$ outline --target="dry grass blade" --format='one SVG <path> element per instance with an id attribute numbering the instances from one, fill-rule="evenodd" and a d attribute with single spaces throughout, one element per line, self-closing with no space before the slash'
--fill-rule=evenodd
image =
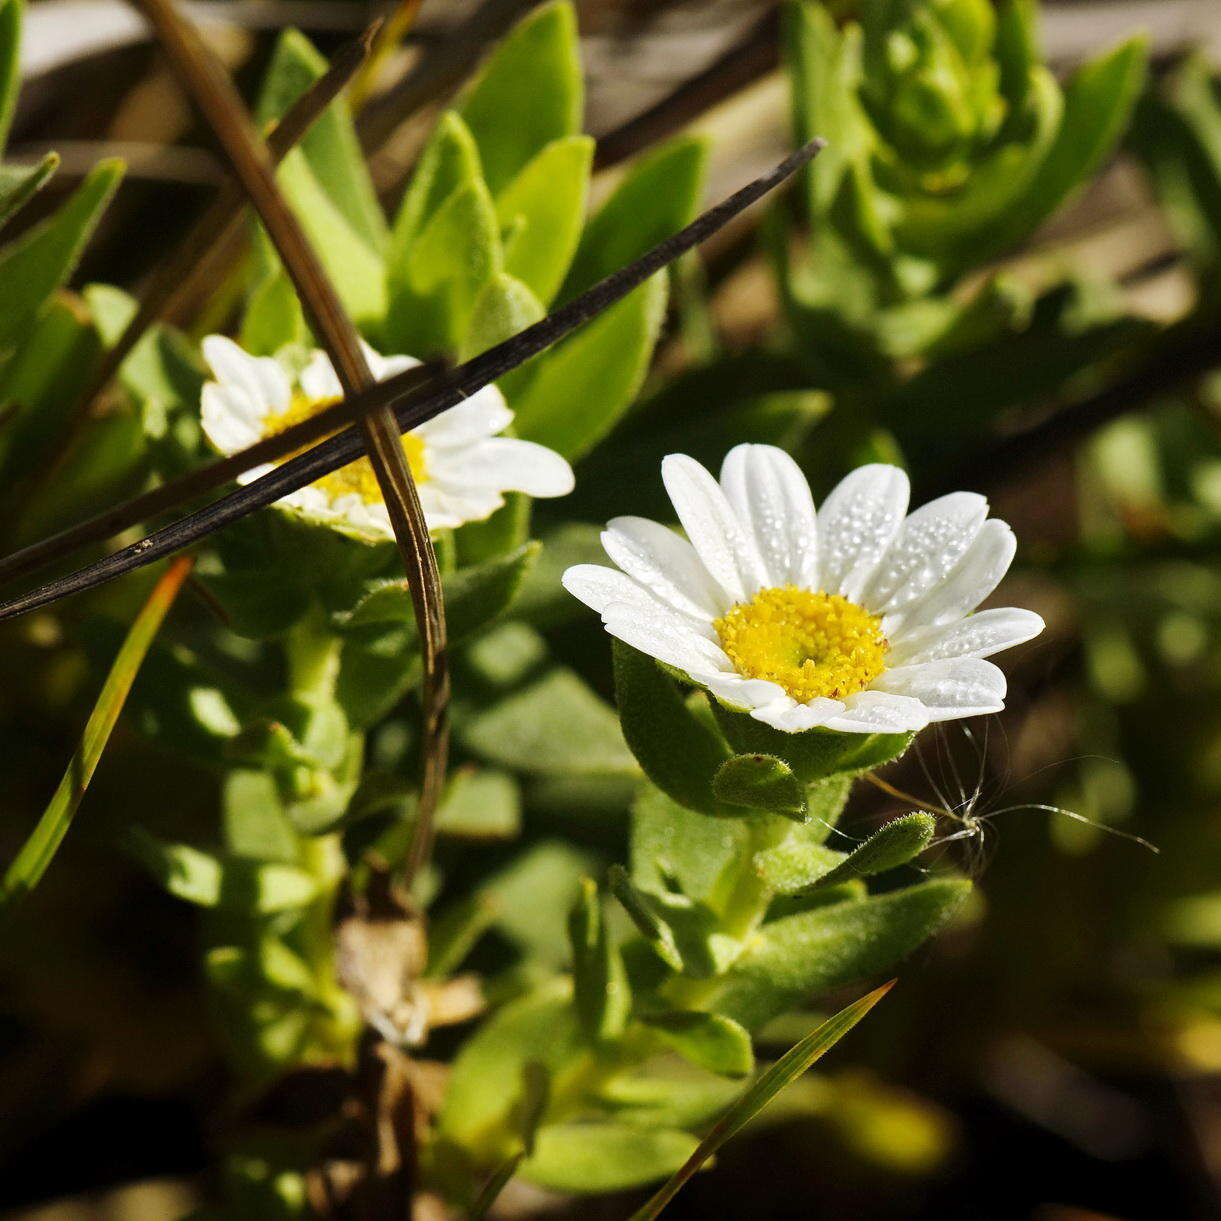
<path id="1" fill-rule="evenodd" d="M 19 904 L 38 883 L 67 832 L 121 712 L 136 675 L 166 615 L 193 566 L 193 557 L 180 557 L 160 579 L 138 615 L 118 653 L 87 722 L 79 746 L 44 813 L 0 882 L 0 922 L 6 921 Z"/>
<path id="2" fill-rule="evenodd" d="M 679 1191 L 712 1156 L 748 1122 L 763 1110 L 781 1091 L 805 1072 L 858 1023 L 894 986 L 893 980 L 851 1004 L 823 1023 L 793 1047 L 753 1083 L 727 1110 L 700 1143 L 689 1159 L 646 1204 L 633 1215 L 630 1221 L 654 1221 Z"/>
<path id="3" fill-rule="evenodd" d="M 323 347 L 327 350 L 346 396 L 357 394 L 375 384 L 356 330 L 319 258 L 277 186 L 266 148 L 259 140 L 233 84 L 171 0 L 133 0 L 153 26 L 178 75 L 207 120 L 279 254 Z M 425 519 L 409 469 L 396 422 L 388 406 L 378 406 L 361 419 L 360 429 L 409 579 L 423 658 L 423 759 L 416 840 L 426 839 L 443 781 L 448 751 L 447 707 L 450 690 L 445 655 L 445 626 L 440 578 Z M 408 880 L 423 862 L 414 848 L 407 861 Z"/>
<path id="4" fill-rule="evenodd" d="M 555 312 L 470 361 L 419 386 L 419 369 L 392 377 L 316 416 L 316 421 L 328 431 L 372 408 L 393 402 L 399 430 L 408 430 L 438 415 L 562 339 L 701 242 L 808 163 L 825 145 L 817 139 L 704 214 L 637 260 L 609 276 Z M 349 428 L 196 512 L 103 559 L 0 605 L 0 620 L 31 611 L 116 578 L 175 551 L 325 475 L 361 456 L 361 439 Z M 68 554 L 75 545 L 107 537 L 144 519 L 151 505 L 164 512 L 201 493 L 206 483 L 216 486 L 234 477 L 231 464 L 245 459 L 248 467 L 283 456 L 301 444 L 296 438 L 279 448 L 261 448 L 257 459 L 247 460 L 250 450 L 189 476 L 190 488 L 183 494 L 184 480 L 142 498 L 143 507 L 133 515 L 133 501 L 0 562 L 0 572 L 11 577 L 19 563 L 28 572 L 24 557 L 53 543 L 56 557 Z M 227 471 L 218 479 L 211 474 L 224 466 Z M 272 440 L 282 443 L 288 432 Z"/>

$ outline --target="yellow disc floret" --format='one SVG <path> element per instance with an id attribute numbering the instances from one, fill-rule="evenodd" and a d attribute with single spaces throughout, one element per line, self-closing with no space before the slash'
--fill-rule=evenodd
<path id="1" fill-rule="evenodd" d="M 367 504 L 381 503 L 382 498 L 375 473 L 367 458 L 362 458 L 315 481 L 315 485 L 335 498 L 355 493 Z M 266 435 L 275 435 L 311 417 L 338 400 L 312 400 L 303 395 L 295 395 L 287 409 L 266 419 Z M 402 434 L 401 439 L 409 469 L 416 483 L 425 482 L 428 478 L 424 441 L 409 432 Z"/>
<path id="2" fill-rule="evenodd" d="M 864 689 L 884 671 L 888 644 L 882 632 L 880 618 L 838 595 L 786 586 L 761 590 L 748 602 L 738 603 L 714 624 L 722 646 L 740 674 L 777 683 L 794 699 L 803 704 L 817 697 L 843 698 Z"/>

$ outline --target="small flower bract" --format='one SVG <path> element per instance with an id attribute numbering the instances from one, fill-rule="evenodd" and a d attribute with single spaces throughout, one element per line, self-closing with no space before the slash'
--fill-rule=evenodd
<path id="1" fill-rule="evenodd" d="M 935 722 L 1001 710 L 1007 685 L 999 668 L 983 658 L 1037 636 L 1044 624 L 1038 614 L 1018 608 L 974 610 L 997 586 L 1015 554 L 1014 534 L 1004 522 L 989 518 L 985 498 L 967 491 L 948 494 L 907 515 L 909 483 L 902 469 L 877 463 L 856 469 L 833 490 L 817 513 L 805 478 L 791 456 L 769 445 L 739 445 L 725 457 L 720 481 L 686 455 L 669 455 L 661 465 L 664 484 L 689 541 L 654 521 L 630 516 L 613 519 L 601 537 L 605 550 L 621 571 L 592 564 L 568 568 L 563 585 L 601 615 L 609 633 L 685 674 L 721 700 L 782 731 L 911 732 Z"/>
<path id="2" fill-rule="evenodd" d="M 485 519 L 504 503 L 504 492 L 519 491 L 535 497 L 563 496 L 573 489 L 573 476 L 567 461 L 551 450 L 531 442 L 498 435 L 512 422 L 513 414 L 496 386 L 488 386 L 462 403 L 402 435 L 404 448 L 430 531 Z M 202 426 L 211 443 L 227 456 L 299 422 L 342 398 L 342 389 L 328 357 L 322 351 L 311 352 L 297 377 L 276 357 L 253 357 L 231 340 L 215 335 L 203 339 L 203 353 L 215 379 L 205 384 L 202 394 Z M 394 537 L 371 463 L 362 458 L 283 498 L 278 504 L 303 517 L 373 542 Z M 365 353 L 374 377 L 379 381 L 419 364 L 409 356 L 382 356 L 365 345 Z M 265 464 L 243 474 L 240 481 L 249 482 L 272 469 Z"/>

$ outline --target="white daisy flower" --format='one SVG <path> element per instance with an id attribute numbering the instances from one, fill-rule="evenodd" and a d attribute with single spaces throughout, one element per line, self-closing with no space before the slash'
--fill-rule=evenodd
<path id="1" fill-rule="evenodd" d="M 987 518 L 988 503 L 976 493 L 952 492 L 907 515 L 910 483 L 902 469 L 880 464 L 859 467 L 837 486 L 816 513 L 807 481 L 792 458 L 776 447 L 744 444 L 733 449 L 724 460 L 719 484 L 705 468 L 686 455 L 669 455 L 662 464 L 663 481 L 688 539 L 653 521 L 636 517 L 615 518 L 602 535 L 603 547 L 619 570 L 588 564 L 567 569 L 563 586 L 600 614 L 610 634 L 684 674 L 724 702 L 783 732 L 821 729 L 848 733 L 909 732 L 933 722 L 1000 711 L 1006 691 L 1005 676 L 985 657 L 1037 636 L 1044 626 L 1038 614 L 1010 607 L 972 613 L 1000 582 L 1014 556 L 1015 538 L 1005 522 Z"/>
<path id="2" fill-rule="evenodd" d="M 439 530 L 485 519 L 504 503 L 504 492 L 519 491 L 535 497 L 563 496 L 572 490 L 574 482 L 570 465 L 556 452 L 534 443 L 499 435 L 514 419 L 500 391 L 491 384 L 463 402 L 403 434 L 402 441 L 429 529 Z M 211 443 L 227 456 L 313 415 L 343 397 L 341 385 L 325 352 L 314 351 L 296 379 L 275 357 L 253 357 L 229 339 L 213 334 L 202 341 L 203 354 L 216 380 L 206 383 L 202 392 L 202 427 Z M 364 457 L 279 500 L 278 504 L 314 521 L 372 541 L 394 537 L 374 471 Z M 379 381 L 421 363 L 408 355 L 382 356 L 364 344 L 371 373 Z M 251 482 L 273 468 L 262 464 L 239 477 L 242 483 Z"/>

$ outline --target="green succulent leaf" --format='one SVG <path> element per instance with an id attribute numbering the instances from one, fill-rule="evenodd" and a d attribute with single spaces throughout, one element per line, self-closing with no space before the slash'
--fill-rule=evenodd
<path id="1" fill-rule="evenodd" d="M 401 282 L 413 242 L 446 200 L 460 189 L 482 179 L 482 170 L 475 140 L 460 115 L 450 109 L 441 115 L 421 156 L 395 217 L 387 257 L 387 268 L 392 287 Z"/>
<path id="2" fill-rule="evenodd" d="M 541 302 L 549 302 L 559 289 L 576 250 L 583 226 L 594 143 L 591 137 L 580 135 L 561 138 L 545 146 L 517 175 L 496 198 L 496 212 L 503 231 L 511 232 L 505 243 L 505 270 L 528 286 Z"/>
<path id="3" fill-rule="evenodd" d="M 252 355 L 272 356 L 288 345 L 305 345 L 308 340 L 308 328 L 292 282 L 281 267 L 269 272 L 251 294 L 242 317 L 240 332 L 240 346 Z"/>
<path id="4" fill-rule="evenodd" d="M 484 760 L 520 772 L 545 775 L 638 774 L 636 764 L 621 735 L 618 719 L 612 710 L 574 671 L 547 661 L 546 651 L 539 638 L 522 625 L 508 623 L 481 637 L 467 654 L 467 664 L 473 663 L 487 680 L 513 664 L 514 649 L 530 650 L 520 655 L 524 673 L 514 668 L 505 675 L 504 693 L 460 710 L 454 732 L 466 747 Z"/>
<path id="5" fill-rule="evenodd" d="M 939 879 L 858 901 L 843 902 L 775 920 L 759 930 L 732 969 L 709 1007 L 753 1029 L 814 993 L 840 986 L 884 969 L 906 956 L 948 920 L 970 892 L 970 883 L 961 879 Z"/>
<path id="6" fill-rule="evenodd" d="M 59 163 L 59 155 L 53 152 L 47 154 L 34 166 L 10 166 L 0 165 L 0 226 L 20 210 L 49 179 L 55 171 Z M 11 0 L 9 7 L 16 7 Z M 0 12 L 0 22 L 4 18 Z"/>
<path id="7" fill-rule="evenodd" d="M 713 779 L 729 758 L 729 752 L 715 731 L 689 709 L 678 688 L 654 660 L 616 639 L 613 643 L 616 698 L 624 739 L 652 782 L 675 801 L 687 808 L 710 814 L 718 811 L 718 800 L 713 791 Z"/>
<path id="8" fill-rule="evenodd" d="M 0 151 L 5 147 L 14 114 L 21 79 L 20 67 L 23 15 L 23 0 L 0 0 Z"/>
<path id="9" fill-rule="evenodd" d="M 550 142 L 579 132 L 583 106 L 583 86 L 574 10 L 568 2 L 551 2 L 538 7 L 521 20 L 493 52 L 459 102 L 458 111 L 473 134 L 481 155 L 486 181 L 496 195 Z"/>
<path id="10" fill-rule="evenodd" d="M 608 873 L 608 885 L 637 929 L 646 939 L 661 958 L 674 972 L 683 970 L 683 961 L 670 926 L 660 917 L 648 895 L 637 889 L 622 866 L 612 865 Z"/>
<path id="11" fill-rule="evenodd" d="M 658 274 L 587 324 L 577 334 L 507 378 L 502 385 L 516 416 L 515 424 L 520 437 L 546 445 L 572 460 L 585 454 L 614 426 L 636 395 L 647 371 L 665 310 L 668 281 Z"/>
<path id="12" fill-rule="evenodd" d="M 739 754 L 762 754 L 782 759 L 800 780 L 807 784 L 833 775 L 871 770 L 895 758 L 907 748 L 914 735 L 844 734 L 819 729 L 798 733 L 788 733 L 773 729 L 743 711 L 730 708 L 714 699 L 712 705 L 717 722 L 729 743 Z"/>
<path id="13" fill-rule="evenodd" d="M 134 855 L 170 894 L 200 906 L 230 908 L 241 912 L 266 914 L 304 907 L 318 895 L 318 882 L 311 874 L 291 865 L 238 857 L 219 857 L 186 844 L 162 842 L 140 828 L 132 828 L 127 837 L 127 845 Z"/>
<path id="14" fill-rule="evenodd" d="M 642 1021 L 674 1049 L 695 1065 L 717 1074 L 730 1077 L 747 1075 L 754 1070 L 754 1054 L 750 1036 L 744 1028 L 732 1020 L 721 1015 L 699 1011 L 673 1011 L 642 1016 Z"/>
<path id="15" fill-rule="evenodd" d="M 728 804 L 778 814 L 798 822 L 804 822 L 808 816 L 805 789 L 787 763 L 774 756 L 760 754 L 734 755 L 723 763 L 714 777 L 713 790 L 717 799 Z"/>
<path id="16" fill-rule="evenodd" d="M 384 316 L 387 302 L 383 257 L 387 230 L 345 100 L 334 100 L 300 143 L 281 163 L 276 177 L 334 281 L 343 303 L 359 324 L 376 323 Z M 300 32 L 287 30 L 278 41 L 255 111 L 261 124 L 280 118 L 304 91 L 326 71 L 326 62 Z M 279 262 L 265 239 L 260 244 L 261 279 Z"/>
<path id="17" fill-rule="evenodd" d="M 647 152 L 634 162 L 607 200 L 588 221 L 561 294 L 566 300 L 636 259 L 695 219 L 701 201 L 708 153 L 707 140 L 686 135 Z"/>
<path id="18" fill-rule="evenodd" d="M 107 160 L 98 163 L 74 194 L 53 216 L 35 226 L 0 252 L 0 279 L 6 287 L 0 301 L 0 350 L 7 349 L 22 338 L 22 333 L 55 290 L 70 276 L 100 216 L 122 177 L 123 167 L 119 161 Z"/>
<path id="19" fill-rule="evenodd" d="M 614 1040 L 623 1033 L 631 1006 L 631 994 L 622 958 L 607 929 L 597 885 L 586 877 L 569 915 L 568 928 L 572 951 L 572 968 L 575 1006 L 586 1039 L 596 1045 Z"/>
<path id="20" fill-rule="evenodd" d="M 517 1171 L 522 1178 L 554 1191 L 582 1194 L 619 1191 L 651 1182 L 671 1173 L 691 1155 L 697 1144 L 696 1139 L 684 1131 L 638 1127 L 603 1121 L 545 1125 L 538 1132 L 533 1156 L 523 1161 Z"/>
<path id="21" fill-rule="evenodd" d="M 922 852 L 930 844 L 936 829 L 936 822 L 930 814 L 914 812 L 887 822 L 841 862 L 817 880 L 817 885 L 830 886 L 859 877 L 865 877 L 884 872 L 907 863 Z"/>
<path id="22" fill-rule="evenodd" d="M 501 272 L 492 276 L 483 287 L 473 305 L 466 334 L 460 350 L 461 360 L 470 359 L 525 329 L 542 318 L 546 312 L 545 307 L 528 285 L 506 272 Z"/>
<path id="23" fill-rule="evenodd" d="M 582 1050 L 569 980 L 557 979 L 497 1010 L 463 1045 L 453 1064 L 439 1120 L 439 1134 L 469 1150 L 473 1156 L 487 1164 L 496 1164 L 511 1151 L 489 1146 L 493 1134 L 522 1098 L 524 1065 L 534 1062 L 549 1070 L 553 1077 Z"/>

